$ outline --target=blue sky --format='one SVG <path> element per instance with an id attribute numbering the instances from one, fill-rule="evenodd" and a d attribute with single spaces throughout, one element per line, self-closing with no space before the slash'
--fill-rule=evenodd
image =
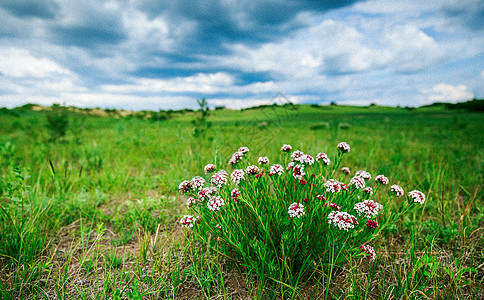
<path id="1" fill-rule="evenodd" d="M 295 103 L 367 105 L 371 103 L 395 106 L 417 106 L 438 102 L 457 102 L 484 97 L 484 0 L 400 0 L 341 1 L 297 0 L 205 0 L 201 1 L 189 0 L 1 0 L 0 8 L 0 106 L 14 107 L 28 103 L 50 105 L 54 103 L 84 107 L 94 107 L 141 110 L 196 108 L 196 100 L 205 96 L 211 105 L 239 108 L 269 103 L 275 94 L 281 93 Z"/>

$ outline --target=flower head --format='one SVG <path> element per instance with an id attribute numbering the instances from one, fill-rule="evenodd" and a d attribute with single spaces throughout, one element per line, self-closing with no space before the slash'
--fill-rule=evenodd
<path id="1" fill-rule="evenodd" d="M 260 168 L 255 165 L 250 165 L 252 166 L 248 166 L 245 171 L 248 175 L 256 175 L 260 173 Z"/>
<path id="2" fill-rule="evenodd" d="M 375 182 L 385 185 L 387 185 L 389 182 L 388 178 L 383 175 L 377 175 L 375 178 Z"/>
<path id="3" fill-rule="evenodd" d="M 187 200 L 187 206 L 189 209 L 192 205 L 196 204 L 197 201 L 198 200 L 192 197 L 189 197 Z"/>
<path id="4" fill-rule="evenodd" d="M 220 171 L 212 175 L 211 182 L 211 183 L 219 188 L 223 185 L 227 183 L 227 177 L 226 173 Z"/>
<path id="5" fill-rule="evenodd" d="M 356 217 L 346 212 L 336 211 L 332 211 L 328 216 L 328 223 L 333 224 L 339 228 L 340 230 L 342 229 L 348 231 L 348 229 L 351 229 L 355 227 L 358 223 Z"/>
<path id="6" fill-rule="evenodd" d="M 402 187 L 398 185 L 392 185 L 390 188 L 390 192 L 399 197 L 402 197 L 404 195 L 404 191 Z"/>
<path id="7" fill-rule="evenodd" d="M 362 244 L 360 247 L 364 253 L 369 257 L 367 258 L 371 261 L 374 261 L 376 258 L 376 253 L 373 247 L 368 245 Z"/>
<path id="8" fill-rule="evenodd" d="M 294 161 L 291 161 L 288 165 L 286 169 L 287 171 L 291 170 L 294 166 L 295 165 Z"/>
<path id="9" fill-rule="evenodd" d="M 231 178 L 232 182 L 233 182 L 238 185 L 242 179 L 243 181 L 244 179 L 244 171 L 241 169 L 235 169 L 231 174 Z"/>
<path id="10" fill-rule="evenodd" d="M 301 180 L 305 174 L 304 169 L 304 165 L 302 165 L 298 164 L 293 167 L 293 177 L 296 179 Z"/>
<path id="11" fill-rule="evenodd" d="M 338 211 L 342 208 L 340 206 L 334 203 L 330 203 L 329 206 L 333 209 L 337 211 Z"/>
<path id="12" fill-rule="evenodd" d="M 266 157 L 259 157 L 258 160 L 259 165 L 265 164 L 269 164 L 269 159 Z"/>
<path id="13" fill-rule="evenodd" d="M 314 159 L 311 155 L 307 154 L 304 154 L 297 158 L 295 160 L 301 163 L 308 164 L 308 165 L 312 165 L 314 163 Z"/>
<path id="14" fill-rule="evenodd" d="M 379 224 L 378 223 L 376 220 L 366 220 L 368 221 L 364 224 L 366 225 L 370 228 L 374 228 L 378 227 Z"/>
<path id="15" fill-rule="evenodd" d="M 326 155 L 328 154 L 322 153 L 318 153 L 316 157 L 316 161 L 320 162 L 321 160 L 325 165 L 329 165 L 330 164 L 330 160 L 328 156 Z"/>
<path id="16" fill-rule="evenodd" d="M 207 174 L 213 172 L 216 168 L 217 167 L 213 164 L 207 164 L 204 168 L 204 172 Z"/>
<path id="17" fill-rule="evenodd" d="M 270 169 L 269 175 L 273 175 L 275 174 L 282 175 L 283 172 L 284 174 L 284 169 L 281 165 L 277 164 L 275 164 L 271 166 Z"/>
<path id="18" fill-rule="evenodd" d="M 324 196 L 319 194 L 315 196 L 317 197 L 317 199 L 321 201 L 325 201 L 326 200 Z"/>
<path id="19" fill-rule="evenodd" d="M 192 185 L 191 181 L 186 180 L 182 181 L 179 185 L 179 190 L 184 193 L 186 193 L 192 190 Z"/>
<path id="20" fill-rule="evenodd" d="M 244 154 L 250 151 L 249 148 L 244 146 L 245 147 L 240 147 L 238 150 L 238 152 L 242 153 L 243 154 Z"/>
<path id="21" fill-rule="evenodd" d="M 355 175 L 350 181 L 349 186 L 353 186 L 357 189 L 364 188 L 365 186 L 365 182 L 363 178 Z"/>
<path id="22" fill-rule="evenodd" d="M 305 214 L 303 204 L 294 202 L 294 203 L 291 204 L 288 209 L 288 213 L 290 217 L 295 217 L 299 218 L 303 215 Z"/>
<path id="23" fill-rule="evenodd" d="M 231 196 L 234 201 L 237 202 L 238 200 L 238 198 L 241 194 L 240 190 L 236 188 L 234 188 L 231 192 Z"/>
<path id="24" fill-rule="evenodd" d="M 199 176 L 196 176 L 191 179 L 191 185 L 194 190 L 201 189 L 205 183 L 205 179 Z"/>
<path id="25" fill-rule="evenodd" d="M 366 180 L 372 179 L 371 178 L 371 174 L 368 172 L 363 170 L 359 170 L 355 172 L 355 176 L 358 176 Z"/>
<path id="26" fill-rule="evenodd" d="M 372 216 L 376 216 L 383 208 L 384 207 L 380 204 L 371 200 L 365 200 L 362 202 L 357 203 L 354 205 L 354 209 L 358 212 L 359 215 L 364 214 L 366 218 L 371 218 Z"/>
<path id="27" fill-rule="evenodd" d="M 214 211 L 219 211 L 221 207 L 225 205 L 225 203 L 223 199 L 219 196 L 214 196 L 210 197 L 207 203 L 207 206 L 209 210 Z"/>
<path id="28" fill-rule="evenodd" d="M 230 165 L 234 165 L 238 163 L 243 157 L 243 155 L 244 153 L 237 151 L 239 152 L 235 152 L 232 156 L 228 162 Z"/>
<path id="29" fill-rule="evenodd" d="M 202 201 L 203 201 L 215 194 L 218 190 L 216 187 L 205 187 L 207 188 L 202 188 L 198 193 L 198 198 Z"/>
<path id="30" fill-rule="evenodd" d="M 281 147 L 281 151 L 286 152 L 288 152 L 292 150 L 292 146 L 287 144 L 285 144 Z"/>
<path id="31" fill-rule="evenodd" d="M 370 187 L 366 187 L 363 191 L 369 195 L 371 195 L 369 196 L 373 195 L 373 189 Z"/>
<path id="32" fill-rule="evenodd" d="M 350 152 L 350 147 L 346 142 L 342 142 L 337 145 L 337 149 L 342 153 L 345 153 Z"/>
<path id="33" fill-rule="evenodd" d="M 184 215 L 184 216 L 180 221 L 180 222 L 182 225 L 182 227 L 186 227 L 189 228 L 193 227 L 194 223 L 195 223 L 196 219 L 194 216 L 188 215 Z"/>
<path id="34" fill-rule="evenodd" d="M 330 179 L 326 181 L 323 186 L 326 187 L 326 191 L 328 192 L 335 193 L 340 192 L 342 189 L 347 190 L 347 187 L 343 183 L 338 181 L 334 179 Z"/>
<path id="35" fill-rule="evenodd" d="M 421 192 L 417 190 L 414 190 L 410 192 L 409 191 L 408 195 L 413 201 L 422 204 L 424 204 L 425 200 L 425 195 Z"/>
<path id="36" fill-rule="evenodd" d="M 297 161 L 300 157 L 304 155 L 304 153 L 303 152 L 299 150 L 295 150 L 291 155 L 291 159 L 294 161 Z"/>
<path id="37" fill-rule="evenodd" d="M 345 174 L 348 175 L 350 174 L 350 169 L 347 167 L 342 167 L 341 171 Z"/>

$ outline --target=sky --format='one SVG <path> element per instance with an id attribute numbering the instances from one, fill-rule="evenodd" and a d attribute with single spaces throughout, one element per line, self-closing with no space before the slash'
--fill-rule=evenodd
<path id="1" fill-rule="evenodd" d="M 197 99 L 206 98 L 211 106 L 222 106 L 235 109 L 270 103 L 276 95 L 282 95 L 296 104 L 322 104 L 361 105 L 418 106 L 439 102 L 458 102 L 484 97 L 484 0 L 372 0 L 366 1 L 344 0 L 111 0 L 0 0 L 0 107 L 14 107 L 30 103 L 45 105 L 59 104 L 69 106 L 135 110 L 148 110 L 197 108 Z"/>

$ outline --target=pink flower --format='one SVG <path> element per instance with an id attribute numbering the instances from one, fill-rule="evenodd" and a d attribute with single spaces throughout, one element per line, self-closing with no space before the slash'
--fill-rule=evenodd
<path id="1" fill-rule="evenodd" d="M 363 178 L 358 176 L 354 176 L 350 181 L 349 186 L 353 186 L 357 189 L 364 188 L 365 186 L 365 182 Z"/>
<path id="2" fill-rule="evenodd" d="M 240 190 L 236 188 L 234 188 L 231 192 L 231 196 L 235 203 L 236 202 L 238 201 L 238 198 L 241 194 Z"/>
<path id="3" fill-rule="evenodd" d="M 375 228 L 378 227 L 379 224 L 378 223 L 376 220 L 366 220 L 368 221 L 364 224 L 371 228 Z"/>
<path id="4" fill-rule="evenodd" d="M 368 258 L 371 262 L 375 260 L 376 258 L 376 253 L 373 247 L 368 245 L 364 245 L 364 244 L 360 246 L 360 247 L 364 253 L 368 256 L 369 256 Z"/>
<path id="5" fill-rule="evenodd" d="M 408 196 L 414 200 L 412 201 L 422 204 L 424 204 L 425 200 L 425 195 L 421 192 L 417 190 L 414 190 L 410 192 L 409 191 Z"/>
<path id="6" fill-rule="evenodd" d="M 293 167 L 293 177 L 296 179 L 301 180 L 305 174 L 304 171 L 304 166 L 299 164 Z"/>
<path id="7" fill-rule="evenodd" d="M 241 169 L 235 169 L 231 174 L 231 178 L 232 182 L 233 182 L 237 185 L 239 184 L 241 180 L 244 180 L 244 171 Z"/>
<path id="8" fill-rule="evenodd" d="M 356 217 L 346 212 L 336 211 L 332 211 L 328 216 L 328 222 L 329 224 L 333 224 L 339 228 L 340 230 L 342 229 L 348 231 L 348 229 L 351 229 L 355 227 L 358 223 Z"/>
<path id="9" fill-rule="evenodd" d="M 258 173 L 260 174 L 255 175 L 256 178 L 261 178 L 262 177 L 264 173 L 262 172 Z"/>
<path id="10" fill-rule="evenodd" d="M 376 216 L 383 208 L 384 207 L 380 204 L 371 200 L 365 200 L 362 202 L 357 203 L 354 205 L 354 209 L 358 212 L 359 215 L 364 214 L 366 218 L 371 218 L 372 216 Z"/>
<path id="11" fill-rule="evenodd" d="M 216 168 L 217 167 L 213 164 L 207 164 L 204 168 L 204 172 L 207 174 L 213 172 Z"/>
<path id="12" fill-rule="evenodd" d="M 179 185 L 179 190 L 184 193 L 186 193 L 192 190 L 192 186 L 191 181 L 186 180 L 182 181 Z"/>
<path id="13" fill-rule="evenodd" d="M 258 175 L 256 174 L 260 173 L 260 168 L 255 165 L 250 165 L 252 166 L 248 166 L 245 171 L 248 175 Z"/>
<path id="14" fill-rule="evenodd" d="M 187 206 L 189 209 L 192 205 L 196 204 L 197 201 L 198 200 L 192 197 L 191 197 L 187 199 Z"/>
<path id="15" fill-rule="evenodd" d="M 368 172 L 363 170 L 359 170 L 355 172 L 355 176 L 358 176 L 366 180 L 372 179 L 371 178 L 371 174 Z"/>
<path id="16" fill-rule="evenodd" d="M 217 224 L 216 225 L 215 227 L 218 228 L 221 232 L 222 230 L 222 229 L 221 225 Z"/>
<path id="17" fill-rule="evenodd" d="M 326 200 L 324 196 L 322 195 L 318 195 L 316 196 L 318 200 L 323 201 L 325 201 Z"/>
<path id="18" fill-rule="evenodd" d="M 343 183 L 338 181 L 334 179 L 329 179 L 329 180 L 325 182 L 323 186 L 326 187 L 326 191 L 328 192 L 335 193 L 339 192 L 343 189 L 343 185 L 345 189 L 346 187 Z"/>
<path id="19" fill-rule="evenodd" d="M 182 227 L 186 227 L 189 228 L 193 227 L 194 224 L 196 220 L 196 218 L 190 215 L 184 215 L 184 216 L 180 221 L 180 222 L 182 225 Z"/>
<path id="20" fill-rule="evenodd" d="M 231 165 L 235 165 L 236 164 L 242 159 L 243 155 L 243 153 L 241 152 L 235 152 L 232 156 L 228 163 Z"/>
<path id="21" fill-rule="evenodd" d="M 265 164 L 269 164 L 269 159 L 266 157 L 259 157 L 258 160 L 259 165 Z"/>
<path id="22" fill-rule="evenodd" d="M 364 192 L 370 195 L 370 197 L 373 193 L 373 189 L 370 187 L 366 187 L 364 190 Z"/>
<path id="23" fill-rule="evenodd" d="M 333 209 L 337 211 L 338 211 L 342 208 L 340 206 L 334 203 L 330 203 L 329 206 Z"/>
<path id="24" fill-rule="evenodd" d="M 208 187 L 206 188 L 202 188 L 198 193 L 198 198 L 202 201 L 203 201 L 215 194 L 218 190 L 216 187 Z"/>
<path id="25" fill-rule="evenodd" d="M 304 155 L 304 153 L 302 151 L 298 150 L 294 151 L 291 155 L 291 159 L 295 161 L 299 159 L 300 157 Z"/>
<path id="26" fill-rule="evenodd" d="M 294 217 L 300 218 L 301 216 L 305 214 L 303 204 L 294 202 L 289 206 L 288 211 L 289 216 L 293 218 Z"/>
<path id="27" fill-rule="evenodd" d="M 249 148 L 247 147 L 240 147 L 237 152 L 239 152 L 243 154 L 247 153 L 248 151 L 249 153 Z"/>
<path id="28" fill-rule="evenodd" d="M 285 144 L 281 147 L 281 151 L 286 152 L 288 152 L 292 150 L 292 146 L 287 144 Z"/>
<path id="29" fill-rule="evenodd" d="M 207 201 L 207 206 L 209 210 L 214 211 L 219 211 L 221 207 L 225 205 L 225 203 L 223 199 L 219 196 L 212 196 L 211 198 L 210 196 L 208 203 Z"/>
<path id="30" fill-rule="evenodd" d="M 211 183 L 219 188 L 223 185 L 227 183 L 227 177 L 226 173 L 220 172 L 220 171 L 212 175 L 211 182 Z"/>
<path id="31" fill-rule="evenodd" d="M 337 145 L 337 149 L 343 153 L 351 152 L 350 151 L 350 147 L 346 142 L 342 142 Z"/>
<path id="32" fill-rule="evenodd" d="M 330 164 L 330 160 L 328 156 L 326 155 L 328 154 L 322 153 L 318 153 L 316 157 L 316 161 L 320 162 L 321 160 L 325 165 L 329 165 Z"/>
<path id="33" fill-rule="evenodd" d="M 269 175 L 273 175 L 275 174 L 282 175 L 283 172 L 284 174 L 284 169 L 281 165 L 277 164 L 275 164 L 271 166 L 270 169 Z"/>
<path id="34" fill-rule="evenodd" d="M 310 165 L 312 165 L 314 163 L 314 159 L 311 155 L 307 154 L 303 154 L 302 156 L 294 160 L 300 161 L 298 162 L 304 163 Z"/>
<path id="35" fill-rule="evenodd" d="M 205 183 L 205 179 L 199 176 L 196 176 L 191 179 L 191 184 L 192 188 L 196 190 L 197 189 L 201 189 Z"/>
<path id="36" fill-rule="evenodd" d="M 375 181 L 378 183 L 380 183 L 384 185 L 387 185 L 389 182 L 388 178 L 383 175 L 378 175 L 375 177 Z"/>
<path id="37" fill-rule="evenodd" d="M 289 163 L 286 169 L 288 171 L 292 169 L 294 167 L 295 163 L 293 161 Z"/>
<path id="38" fill-rule="evenodd" d="M 350 173 L 350 169 L 347 167 L 343 167 L 341 170 L 344 174 L 349 175 Z"/>
<path id="39" fill-rule="evenodd" d="M 390 188 L 391 193 L 395 194 L 396 196 L 400 197 L 404 195 L 404 191 L 402 187 L 398 185 L 392 185 Z"/>

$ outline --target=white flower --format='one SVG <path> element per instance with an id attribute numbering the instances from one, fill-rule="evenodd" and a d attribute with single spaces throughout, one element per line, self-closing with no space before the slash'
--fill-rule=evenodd
<path id="1" fill-rule="evenodd" d="M 281 147 L 281 151 L 286 152 L 288 152 L 292 150 L 292 146 L 287 144 L 285 144 Z"/>
<path id="2" fill-rule="evenodd" d="M 380 204 L 371 200 L 365 200 L 362 202 L 357 203 L 354 205 L 354 209 L 358 212 L 359 215 L 364 214 L 367 219 L 371 218 L 372 216 L 376 216 L 383 208 L 384 207 Z"/>
<path id="3" fill-rule="evenodd" d="M 316 157 L 316 161 L 320 162 L 321 160 L 325 165 L 329 165 L 330 164 L 330 160 L 328 156 L 326 155 L 328 154 L 322 153 L 318 153 Z"/>
<path id="4" fill-rule="evenodd" d="M 305 214 L 303 204 L 294 202 L 294 203 L 291 204 L 288 209 L 288 213 L 290 217 L 295 217 L 299 218 L 303 215 Z"/>
<path id="5" fill-rule="evenodd" d="M 225 203 L 223 199 L 219 196 L 214 196 L 210 197 L 207 203 L 207 206 L 209 210 L 214 211 L 219 211 L 221 207 L 225 205 Z"/>
<path id="6" fill-rule="evenodd" d="M 284 173 L 284 169 L 281 165 L 277 164 L 275 164 L 271 166 L 270 169 L 269 175 L 273 175 L 275 174 L 282 175 L 280 174 Z"/>
<path id="7" fill-rule="evenodd" d="M 365 182 L 363 178 L 358 176 L 354 176 L 350 181 L 349 186 L 353 186 L 357 189 L 360 189 L 365 187 Z"/>
<path id="8" fill-rule="evenodd" d="M 194 223 L 196 222 L 196 218 L 194 216 L 188 215 L 184 215 L 184 216 L 180 221 L 180 222 L 182 225 L 182 227 L 186 227 L 189 228 L 193 227 Z"/>
<path id="9" fill-rule="evenodd" d="M 242 179 L 243 181 L 244 179 L 244 171 L 241 169 L 235 169 L 231 174 L 231 178 L 232 182 L 233 182 L 238 185 Z"/>
<path id="10" fill-rule="evenodd" d="M 375 182 L 380 183 L 384 185 L 387 185 L 389 182 L 388 178 L 383 175 L 377 175 L 375 178 Z"/>
<path id="11" fill-rule="evenodd" d="M 342 142 L 338 144 L 337 147 L 342 153 L 345 153 L 350 152 L 350 147 L 346 142 Z"/>
<path id="12" fill-rule="evenodd" d="M 302 165 L 298 164 L 293 167 L 293 177 L 296 179 L 301 180 L 305 174 L 304 171 L 304 165 Z"/>
<path id="13" fill-rule="evenodd" d="M 394 193 L 396 196 L 400 197 L 404 195 L 404 191 L 402 187 L 398 185 L 393 185 L 390 187 L 390 191 Z"/>
<path id="14" fill-rule="evenodd" d="M 269 159 L 266 157 L 259 157 L 258 160 L 259 165 L 265 164 L 269 164 Z"/>
<path id="15" fill-rule="evenodd" d="M 191 179 L 191 184 L 192 188 L 196 190 L 197 189 L 201 189 L 205 183 L 205 179 L 199 176 L 196 176 Z"/>
<path id="16" fill-rule="evenodd" d="M 207 164 L 204 168 L 204 172 L 207 174 L 215 170 L 216 168 L 217 167 L 213 164 Z"/>
<path id="17" fill-rule="evenodd" d="M 355 172 L 355 176 L 358 176 L 366 180 L 372 179 L 371 178 L 371 174 L 368 172 L 363 170 L 359 170 Z"/>
<path id="18" fill-rule="evenodd" d="M 421 192 L 417 190 L 414 190 L 410 192 L 409 191 L 408 196 L 414 200 L 414 202 L 421 203 L 419 204 L 424 204 L 425 200 L 425 195 Z"/>
<path id="19" fill-rule="evenodd" d="M 348 231 L 348 229 L 351 229 L 355 227 L 358 223 L 356 217 L 346 212 L 338 211 L 332 211 L 328 216 L 328 222 L 329 224 L 333 224 L 339 228 L 340 230 L 342 229 Z"/>

